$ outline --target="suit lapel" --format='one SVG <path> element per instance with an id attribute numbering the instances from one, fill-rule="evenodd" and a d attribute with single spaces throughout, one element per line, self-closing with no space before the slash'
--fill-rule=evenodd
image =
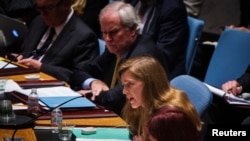
<path id="1" fill-rule="evenodd" d="M 42 62 L 46 63 L 50 62 L 53 58 L 59 54 L 61 54 L 58 52 L 62 51 L 62 48 L 68 47 L 67 44 L 69 41 L 73 36 L 73 31 L 75 30 L 75 26 L 71 26 L 74 25 L 76 21 L 74 15 L 73 15 L 70 20 L 65 26 L 61 32 L 57 37 L 55 41 L 54 41 L 52 45 L 42 60 Z"/>

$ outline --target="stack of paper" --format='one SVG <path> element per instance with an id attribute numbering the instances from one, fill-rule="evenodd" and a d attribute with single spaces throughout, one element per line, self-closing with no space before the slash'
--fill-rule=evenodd
<path id="1" fill-rule="evenodd" d="M 53 108 L 62 104 L 63 104 L 61 108 L 84 108 L 95 107 L 96 105 L 86 98 L 82 97 L 81 96 L 80 94 L 74 91 L 68 87 L 64 86 L 58 86 L 54 87 L 51 87 L 37 88 L 37 94 L 38 94 L 40 99 L 40 103 L 42 106 L 46 106 L 49 108 Z M 31 90 L 32 89 L 22 89 L 17 83 L 12 80 L 8 80 L 6 84 L 5 91 L 6 92 L 12 92 L 14 91 L 27 96 L 30 94 Z M 68 101 L 76 97 L 78 97 L 77 98 L 71 101 Z"/>
<path id="2" fill-rule="evenodd" d="M 208 84 L 204 83 L 210 90 L 212 93 L 218 96 L 225 98 L 225 99 L 229 104 L 242 105 L 250 105 L 250 101 L 248 100 L 243 99 L 242 97 L 238 97 L 234 95 L 229 93 L 225 93 L 222 89 L 219 89 Z"/>

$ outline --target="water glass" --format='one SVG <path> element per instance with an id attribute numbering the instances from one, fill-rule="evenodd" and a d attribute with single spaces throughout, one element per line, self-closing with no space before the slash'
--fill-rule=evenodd
<path id="1" fill-rule="evenodd" d="M 0 103 L 0 122 L 4 123 L 8 123 L 14 121 L 15 119 L 15 115 L 12 108 L 12 104 L 10 100 L 1 100 Z"/>
<path id="2" fill-rule="evenodd" d="M 59 128 L 59 132 L 58 135 L 60 140 L 65 141 L 70 141 L 71 140 L 72 132 L 72 131 L 74 127 L 74 125 L 70 123 L 63 123 L 60 129 Z"/>

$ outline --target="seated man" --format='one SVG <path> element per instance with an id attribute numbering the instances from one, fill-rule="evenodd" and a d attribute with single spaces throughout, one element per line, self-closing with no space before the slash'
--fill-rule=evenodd
<path id="1" fill-rule="evenodd" d="M 98 19 L 99 14 L 101 10 L 105 6 L 109 3 L 109 0 L 75 0 L 75 2 L 72 6 L 73 8 L 85 23 L 95 32 L 98 37 L 101 37 L 100 25 Z"/>
<path id="2" fill-rule="evenodd" d="M 18 63 L 26 65 L 30 67 L 35 68 L 56 78 L 63 81 L 68 82 L 69 78 L 72 73 L 72 70 L 76 69 L 80 65 L 82 65 L 92 60 L 99 55 L 99 52 L 97 36 L 95 34 L 79 17 L 75 15 L 71 6 L 72 0 L 36 0 L 36 4 L 37 8 L 40 12 L 40 16 L 37 17 L 32 21 L 29 32 L 23 43 L 22 47 L 22 51 L 21 55 L 18 55 Z M 54 35 L 49 36 L 49 31 L 54 28 Z"/>
<path id="3" fill-rule="evenodd" d="M 124 0 L 134 6 L 140 16 L 141 20 L 140 31 L 143 34 L 147 34 L 151 36 L 154 40 L 157 48 L 159 48 L 163 53 L 165 58 L 168 62 L 168 70 L 169 74 L 168 76 L 170 80 L 177 76 L 181 74 L 185 74 L 185 60 L 187 44 L 188 42 L 189 30 L 187 18 L 187 14 L 185 6 L 182 0 Z"/>
<path id="4" fill-rule="evenodd" d="M 122 85 L 119 83 L 114 83 L 117 85 L 113 86 L 112 81 L 114 71 L 116 67 L 116 62 L 117 58 L 121 58 L 122 61 L 132 57 L 141 56 L 145 55 L 154 57 L 159 60 L 166 70 L 166 63 L 163 56 L 160 51 L 156 48 L 153 40 L 148 36 L 143 35 L 139 35 L 139 28 L 140 20 L 134 9 L 130 4 L 126 4 L 120 1 L 116 1 L 107 5 L 107 6 L 103 8 L 100 14 L 99 19 L 104 40 L 105 40 L 107 48 L 104 53 L 92 62 L 86 65 L 82 66 L 82 70 L 76 70 L 72 75 L 70 83 L 71 87 L 75 90 L 80 90 L 79 92 L 84 95 L 89 92 L 92 92 L 93 95 L 91 99 L 96 103 L 101 105 L 108 109 L 112 110 L 119 115 L 126 99 L 122 92 Z"/>
<path id="5" fill-rule="evenodd" d="M 246 93 L 250 93 L 250 65 L 249 65 L 244 74 L 237 79 L 236 80 L 232 80 L 225 82 L 222 86 L 223 91 L 228 92 L 226 93 L 231 93 L 235 95 L 239 95 L 246 92 Z M 237 117 L 242 117 L 240 118 L 245 120 L 241 122 L 244 124 L 246 124 L 250 125 L 250 118 L 249 114 L 243 114 L 239 112 L 240 114 L 236 113 Z M 236 112 L 238 112 L 237 110 Z"/>

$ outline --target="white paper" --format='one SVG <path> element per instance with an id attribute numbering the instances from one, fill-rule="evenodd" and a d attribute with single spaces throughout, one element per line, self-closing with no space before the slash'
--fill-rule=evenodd
<path id="1" fill-rule="evenodd" d="M 37 88 L 37 92 L 40 98 L 41 97 L 50 97 L 57 96 L 55 97 L 62 96 L 80 96 L 80 94 L 74 91 L 68 87 L 64 86 L 57 86 L 55 87 L 51 87 Z M 7 80 L 7 82 L 5 88 L 5 92 L 11 92 L 15 91 L 28 96 L 30 94 L 31 90 L 32 89 L 22 89 L 17 83 L 12 80 Z"/>
<path id="2" fill-rule="evenodd" d="M 17 68 L 17 66 L 13 64 L 11 64 L 11 63 L 7 65 L 7 62 L 5 61 L 0 60 L 0 68 L 4 68 L 2 67 L 7 68 Z"/>
<path id="3" fill-rule="evenodd" d="M 250 101 L 248 100 L 243 99 L 242 97 L 238 97 L 231 94 L 226 94 L 226 96 L 225 96 L 227 101 L 229 104 L 244 105 L 250 105 Z"/>
<path id="4" fill-rule="evenodd" d="M 226 94 L 225 93 L 222 89 L 219 89 L 206 83 L 204 83 L 210 90 L 212 93 L 218 96 L 222 97 Z"/>
<path id="5" fill-rule="evenodd" d="M 68 87 L 64 86 L 57 86 L 55 87 L 49 87 L 41 88 L 37 88 L 37 92 L 39 97 L 48 97 L 69 96 L 80 96 L 80 94 L 74 91 Z M 32 89 L 22 89 L 15 81 L 11 80 L 7 80 L 7 82 L 5 88 L 5 92 L 14 92 L 14 91 L 25 95 L 28 96 L 30 94 L 31 90 Z M 44 103 L 43 103 L 39 101 L 39 103 L 41 106 L 45 106 Z M 23 108 L 25 107 L 16 107 L 16 109 Z"/>
<path id="6" fill-rule="evenodd" d="M 204 83 L 210 90 L 212 93 L 218 96 L 225 98 L 225 99 L 229 104 L 244 105 L 250 105 L 250 101 L 248 100 L 243 99 L 242 97 L 238 97 L 232 94 L 224 92 L 222 89 L 219 89 L 210 85 L 206 83 Z"/>
<path id="7" fill-rule="evenodd" d="M 15 81 L 8 79 L 5 86 L 5 92 L 10 92 L 17 91 L 18 92 L 23 90 Z"/>

